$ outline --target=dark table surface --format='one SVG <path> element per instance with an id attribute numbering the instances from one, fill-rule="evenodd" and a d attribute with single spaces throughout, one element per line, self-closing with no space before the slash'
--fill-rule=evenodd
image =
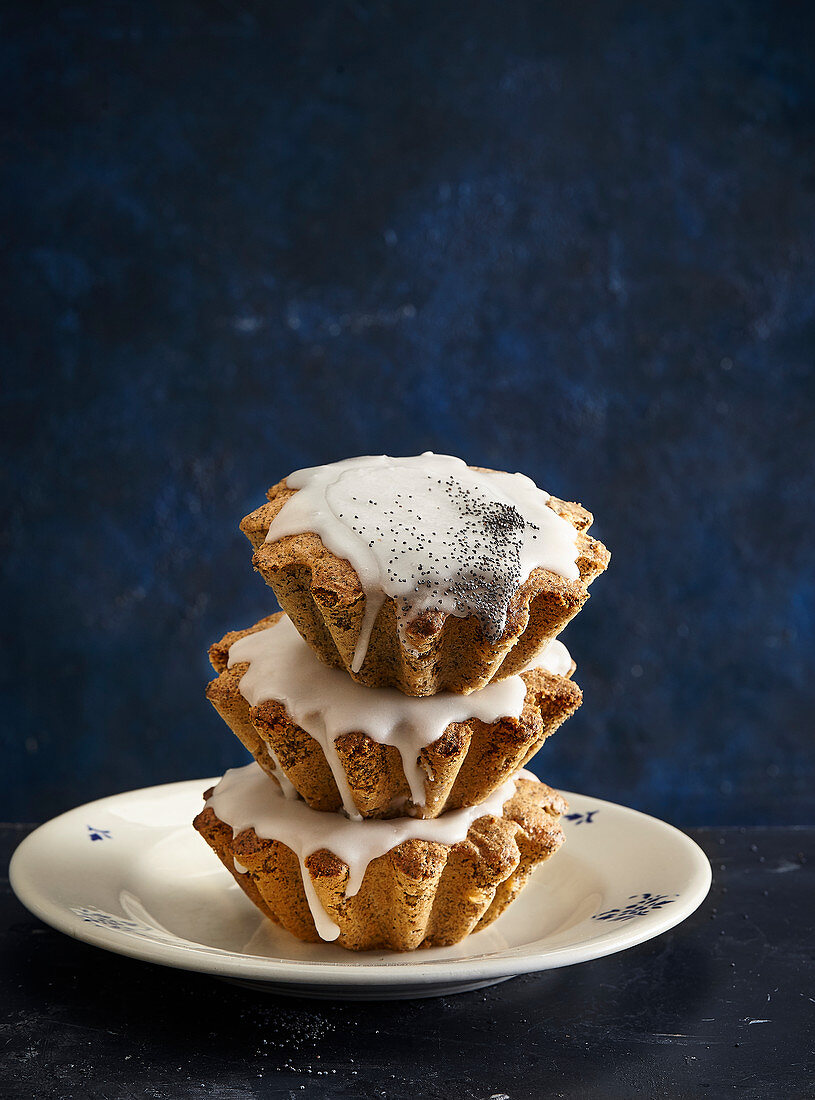
<path id="1" fill-rule="evenodd" d="M 574 1098 L 691 1097 L 790 1098 L 815 1097 L 813 943 L 815 889 L 812 854 L 815 829 L 695 829 L 691 834 L 711 856 L 715 881 L 709 898 L 694 916 L 673 931 L 625 953 L 574 968 L 518 978 L 483 991 L 432 1000 L 379 1003 L 310 1002 L 257 993 L 196 974 L 161 968 L 109 954 L 54 932 L 23 910 L 4 881 L 0 903 L 3 1023 L 0 1096 L 96 1100 L 130 1097 L 214 1098 L 226 1100 L 260 1097 L 386 1097 L 533 1100 L 546 1096 Z M 5 863 L 31 826 L 0 826 L 0 845 Z"/>

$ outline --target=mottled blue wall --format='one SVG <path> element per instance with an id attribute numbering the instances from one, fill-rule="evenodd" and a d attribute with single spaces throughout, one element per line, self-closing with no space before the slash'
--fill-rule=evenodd
<path id="1" fill-rule="evenodd" d="M 812 500 L 815 447 L 815 215 L 813 22 L 809 5 L 687 2 L 642 4 L 432 3 L 278 5 L 245 3 L 19 4 L 4 13 L 0 42 L 10 123 L 2 213 L 12 277 L 0 302 L 10 332 L 3 392 L 3 759 L 11 775 L 2 816 L 34 820 L 114 790 L 219 772 L 243 753 L 203 699 L 208 642 L 272 609 L 236 524 L 274 481 L 295 467 L 367 452 L 451 451 L 477 464 L 527 472 L 551 492 L 586 503 L 615 558 L 566 638 L 576 657 L 586 703 L 537 759 L 550 782 L 626 802 L 681 823 L 785 823 L 812 820 L 815 651 Z"/>

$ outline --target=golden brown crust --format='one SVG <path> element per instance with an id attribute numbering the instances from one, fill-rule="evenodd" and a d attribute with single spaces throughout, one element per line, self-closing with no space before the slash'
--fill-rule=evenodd
<path id="1" fill-rule="evenodd" d="M 505 803 L 502 817 L 487 815 L 474 821 L 465 840 L 453 846 L 412 839 L 370 862 L 358 894 L 346 899 L 347 865 L 326 848 L 312 854 L 305 861 L 315 892 L 330 918 L 340 927 L 339 945 L 354 950 L 385 948 L 399 951 L 452 944 L 492 922 L 515 898 L 535 867 L 550 857 L 564 841 L 559 819 L 568 807 L 560 794 L 540 782 L 519 778 L 514 795 Z M 233 838 L 232 829 L 217 818 L 211 808 L 204 808 L 193 824 L 262 913 L 305 942 L 320 941 L 306 899 L 297 855 L 282 842 L 260 839 L 250 827 Z M 235 860 L 246 869 L 246 874 L 236 871 Z"/>
<path id="2" fill-rule="evenodd" d="M 365 596 L 359 579 L 349 562 L 332 554 L 314 532 L 288 536 L 268 544 L 265 539 L 273 519 L 297 490 L 288 489 L 285 479 L 268 490 L 268 502 L 243 519 L 240 526 L 254 548 L 253 563 L 308 644 L 327 664 L 345 668 L 354 679 L 369 686 L 394 686 L 410 695 L 431 695 L 443 690 L 466 693 L 521 670 L 546 642 L 557 635 L 588 599 L 588 585 L 607 567 L 610 556 L 605 547 L 585 533 L 593 518 L 581 505 L 550 497 L 549 506 L 577 528 L 579 580 L 569 581 L 547 570 L 535 569 L 510 600 L 504 634 L 494 646 L 485 639 L 477 620 L 432 612 L 421 614 L 405 632 L 413 653 L 407 652 L 398 639 L 394 601 L 387 597 L 374 625 L 365 659 L 358 673 L 350 670 L 364 614 Z"/>
<path id="3" fill-rule="evenodd" d="M 363 730 L 342 735 L 335 743 L 356 808 L 363 817 L 384 817 L 407 813 L 430 818 L 452 809 L 479 804 L 537 752 L 541 745 L 581 704 L 581 691 L 570 679 L 535 668 L 521 674 L 527 688 L 521 716 L 486 723 L 474 718 L 449 725 L 439 739 L 419 754 L 425 775 L 425 806 L 414 807 L 399 750 L 372 740 Z M 240 681 L 248 667 L 245 662 L 226 669 L 229 646 L 242 637 L 274 624 L 282 615 L 268 617 L 246 630 L 231 632 L 209 649 L 213 665 L 221 674 L 207 686 L 207 698 L 268 775 L 277 778 L 272 752 L 295 789 L 313 810 L 336 811 L 343 805 L 340 793 L 320 745 L 290 718 L 283 703 L 273 699 L 251 708 L 240 692 Z"/>
<path id="4" fill-rule="evenodd" d="M 260 620 L 251 627 L 244 630 L 227 632 L 220 640 L 209 647 L 208 654 L 210 662 L 217 674 L 226 670 L 227 666 L 229 649 L 238 639 L 268 628 L 280 619 L 281 613 L 277 612 Z"/>

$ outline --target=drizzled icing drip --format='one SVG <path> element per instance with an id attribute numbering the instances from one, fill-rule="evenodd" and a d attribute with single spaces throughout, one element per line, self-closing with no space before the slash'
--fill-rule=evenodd
<path id="1" fill-rule="evenodd" d="M 271 699 L 282 702 L 292 720 L 320 744 L 335 780 L 348 816 L 360 820 L 334 741 L 343 734 L 359 731 L 380 743 L 398 748 L 414 805 L 424 805 L 426 776 L 419 759 L 421 751 L 439 738 L 450 723 L 475 718 L 491 724 L 501 718 L 518 718 L 522 712 L 527 688 L 518 675 L 488 685 L 466 696 L 445 692 L 422 698 L 409 697 L 394 688 L 370 688 L 359 685 L 343 671 L 325 666 L 312 652 L 290 621 L 284 616 L 271 627 L 245 636 L 229 648 L 228 667 L 243 663 L 250 665 L 240 680 L 240 691 L 251 707 Z M 534 665 L 562 675 L 569 671 L 572 661 L 562 643 L 555 641 L 536 657 Z M 270 748 L 284 793 L 294 791 Z"/>
<path id="2" fill-rule="evenodd" d="M 360 579 L 366 598 L 365 613 L 351 669 L 358 672 L 364 661 L 375 619 L 386 597 L 394 597 L 403 645 L 406 627 L 424 611 L 435 610 L 461 617 L 476 616 L 489 643 L 496 644 L 504 631 L 509 599 L 535 568 L 545 568 L 570 580 L 579 579 L 575 528 L 546 505 L 550 497 L 524 475 L 470 469 L 461 459 L 429 453 L 409 458 L 369 456 L 297 471 L 286 478 L 287 487 L 299 490 L 283 506 L 268 530 L 267 542 L 303 532 L 315 532 L 332 553 L 349 561 Z"/>
<path id="3" fill-rule="evenodd" d="M 274 772 L 279 784 L 284 797 L 291 800 L 297 799 L 299 796 L 296 789 L 285 772 L 277 756 L 271 746 L 264 742 L 268 755 L 272 761 Z"/>
<path id="4" fill-rule="evenodd" d="M 340 814 L 314 811 L 301 801 L 287 800 L 281 791 L 255 762 L 244 767 L 227 771 L 206 803 L 220 820 L 232 828 L 233 837 L 252 827 L 259 838 L 283 843 L 298 856 L 307 901 L 319 935 L 324 940 L 336 940 L 340 930 L 319 901 L 305 862 L 310 855 L 321 849 L 329 850 L 349 866 L 345 897 L 353 897 L 360 889 L 369 863 L 410 838 L 453 845 L 464 839 L 474 821 L 488 815 L 501 816 L 503 805 L 515 791 L 515 780 L 511 778 L 478 806 L 452 811 L 432 820 L 407 817 L 382 820 L 352 821 Z"/>
<path id="5" fill-rule="evenodd" d="M 567 676 L 573 666 L 572 658 L 566 646 L 558 639 L 552 639 L 542 648 L 521 671 L 529 671 L 535 668 L 541 668 L 557 676 Z"/>

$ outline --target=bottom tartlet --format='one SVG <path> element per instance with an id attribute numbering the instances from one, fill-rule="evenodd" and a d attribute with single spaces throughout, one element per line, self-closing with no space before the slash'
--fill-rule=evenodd
<path id="1" fill-rule="evenodd" d="M 256 763 L 228 771 L 218 785 L 205 793 L 206 806 L 193 823 L 249 897 L 267 917 L 303 941 L 330 940 L 350 950 L 387 948 L 398 951 L 453 944 L 494 921 L 521 891 L 533 869 L 556 852 L 564 840 L 559 820 L 568 807 L 560 794 L 525 772 L 501 785 L 482 805 L 448 812 L 435 819 L 401 818 L 353 821 L 338 813 L 317 812 L 298 799 L 289 799 Z"/>

